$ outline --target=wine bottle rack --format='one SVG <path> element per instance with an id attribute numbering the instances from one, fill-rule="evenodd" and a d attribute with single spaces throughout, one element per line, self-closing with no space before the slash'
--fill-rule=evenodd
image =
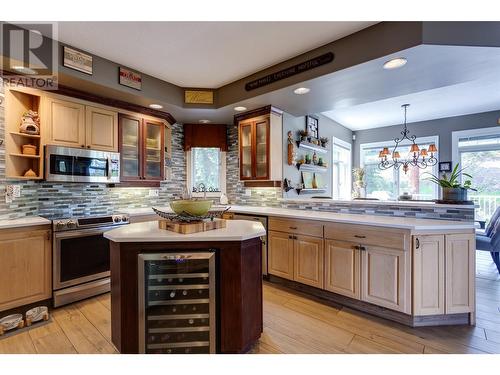
<path id="1" fill-rule="evenodd" d="M 141 254 L 138 256 L 139 288 L 139 352 L 154 354 L 191 354 L 214 353 L 216 349 L 215 340 L 215 252 Z"/>

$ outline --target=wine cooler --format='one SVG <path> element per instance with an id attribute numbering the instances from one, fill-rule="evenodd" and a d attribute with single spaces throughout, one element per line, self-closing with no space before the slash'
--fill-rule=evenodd
<path id="1" fill-rule="evenodd" d="M 145 254 L 138 255 L 139 309 L 139 353 L 164 354 L 191 354 L 216 353 L 216 325 L 215 252 L 206 252 Z"/>

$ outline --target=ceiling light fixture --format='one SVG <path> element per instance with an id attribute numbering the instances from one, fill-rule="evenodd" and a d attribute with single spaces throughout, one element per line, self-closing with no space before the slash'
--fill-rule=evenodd
<path id="1" fill-rule="evenodd" d="M 13 66 L 12 68 L 17 71 L 23 74 L 35 75 L 39 73 L 35 70 L 27 67 L 21 66 Z"/>
<path id="2" fill-rule="evenodd" d="M 296 89 L 293 92 L 298 95 L 302 95 L 307 93 L 310 92 L 310 89 L 305 87 L 300 87 Z"/>
<path id="3" fill-rule="evenodd" d="M 150 108 L 155 109 L 162 109 L 163 107 L 162 105 L 154 103 L 153 103 L 149 105 Z"/>
<path id="4" fill-rule="evenodd" d="M 235 112 L 236 111 L 240 111 L 239 112 L 247 110 L 247 108 L 243 106 L 238 106 L 234 107 Z"/>
<path id="5" fill-rule="evenodd" d="M 398 68 L 402 67 L 407 63 L 407 59 L 402 57 L 398 57 L 387 61 L 383 64 L 383 68 L 387 70 L 397 69 Z"/>
<path id="6" fill-rule="evenodd" d="M 391 153 L 388 147 L 384 147 L 379 153 L 380 162 L 378 166 L 382 171 L 393 167 L 397 170 L 402 166 L 405 174 L 408 172 L 410 165 L 424 170 L 428 166 L 434 166 L 438 161 L 434 154 L 438 152 L 437 146 L 433 143 L 429 145 L 428 149 L 420 149 L 418 145 L 415 141 L 417 137 L 414 135 L 408 136 L 409 132 L 407 128 L 407 109 L 410 104 L 403 104 L 401 108 L 404 108 L 404 126 L 401 132 L 402 138 L 394 138 L 395 146 Z M 407 158 L 401 158 L 398 148 L 405 139 L 410 142 L 410 149 Z M 391 155 L 391 160 L 388 159 L 388 155 Z"/>
<path id="7" fill-rule="evenodd" d="M 201 122 L 199 123 L 206 124 L 211 122 L 211 121 L 206 119 L 202 119 L 198 121 Z"/>

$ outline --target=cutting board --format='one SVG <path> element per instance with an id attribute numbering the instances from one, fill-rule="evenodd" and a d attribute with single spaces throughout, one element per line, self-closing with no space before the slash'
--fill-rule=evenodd
<path id="1" fill-rule="evenodd" d="M 218 229 L 225 228 L 226 226 L 226 219 L 221 219 L 216 218 L 212 221 L 210 220 L 186 223 L 187 222 L 177 222 L 163 219 L 159 220 L 159 228 L 183 234 L 189 234 L 201 232 Z"/>

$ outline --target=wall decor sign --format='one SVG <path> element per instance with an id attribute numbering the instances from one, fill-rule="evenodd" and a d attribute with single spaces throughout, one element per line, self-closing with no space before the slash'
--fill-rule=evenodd
<path id="1" fill-rule="evenodd" d="M 137 90 L 141 90 L 142 88 L 142 75 L 136 72 L 126 68 L 120 67 L 119 68 L 119 82 L 120 84 Z"/>
<path id="2" fill-rule="evenodd" d="M 213 104 L 214 102 L 214 98 L 213 91 L 205 90 L 185 90 L 185 103 L 190 104 Z"/>
<path id="3" fill-rule="evenodd" d="M 319 120 L 318 118 L 314 116 L 309 115 L 307 116 L 306 117 L 306 130 L 308 134 L 308 137 L 310 137 L 314 139 L 318 139 L 319 137 L 319 129 L 318 131 L 319 125 Z"/>
<path id="4" fill-rule="evenodd" d="M 90 55 L 66 46 L 64 46 L 63 51 L 63 64 L 64 66 L 87 74 L 92 75 L 93 71 L 93 59 L 92 55 Z"/>
<path id="5" fill-rule="evenodd" d="M 250 91 L 273 83 L 290 77 L 332 62 L 334 59 L 334 55 L 331 51 L 327 53 L 303 62 L 281 70 L 277 72 L 270 74 L 252 81 L 248 82 L 245 86 L 246 91 Z"/>
<path id="6" fill-rule="evenodd" d="M 439 162 L 439 172 L 450 172 L 452 169 L 452 162 L 448 161 L 449 162 Z"/>

